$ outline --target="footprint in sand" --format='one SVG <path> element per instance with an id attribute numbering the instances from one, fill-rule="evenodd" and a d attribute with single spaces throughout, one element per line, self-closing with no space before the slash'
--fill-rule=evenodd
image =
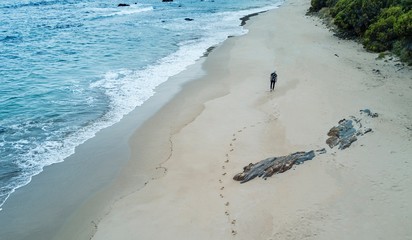
<path id="1" fill-rule="evenodd" d="M 237 235 L 236 226 L 236 219 L 231 218 L 229 208 L 230 210 L 230 202 L 225 200 L 224 205 L 227 210 L 225 211 L 225 215 L 228 216 L 228 223 L 230 223 L 232 227 L 231 232 L 233 236 Z M 234 144 L 237 140 L 236 132 L 231 135 L 233 136 L 229 145 L 230 146 L 229 153 L 225 153 L 226 159 L 223 163 L 228 163 L 230 158 L 231 153 L 235 150 L 234 148 L 235 144 Z M 244 131 L 245 129 L 250 128 L 256 127 L 258 125 L 267 122 L 257 122 L 257 123 L 246 126 L 242 128 L 244 129 L 239 129 L 237 132 L 240 133 Z M 225 187 L 221 185 L 223 185 L 223 180 L 219 179 L 219 184 L 220 182 L 221 186 L 220 190 L 223 191 Z M 227 164 L 223 165 L 222 164 L 222 169 L 226 169 Z M 221 193 L 220 196 L 223 200 L 225 197 Z M 225 176 L 227 173 L 225 172 L 221 175 Z M 272 119 L 271 118 L 268 122 L 272 121 Z"/>

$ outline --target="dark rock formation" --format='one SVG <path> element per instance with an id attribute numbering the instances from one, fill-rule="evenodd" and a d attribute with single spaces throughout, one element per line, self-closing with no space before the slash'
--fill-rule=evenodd
<path id="1" fill-rule="evenodd" d="M 366 114 L 367 114 L 367 116 L 374 118 L 378 117 L 378 113 L 372 113 L 371 110 L 367 109 L 360 110 L 361 113 Z"/>
<path id="2" fill-rule="evenodd" d="M 278 173 L 282 173 L 292 168 L 292 166 L 302 164 L 304 161 L 311 160 L 318 154 L 323 154 L 327 152 L 324 148 L 319 150 L 306 152 L 297 152 L 286 156 L 278 157 L 271 157 L 254 164 L 251 163 L 243 168 L 243 172 L 236 174 L 233 179 L 242 183 L 244 183 L 258 177 L 266 178 Z M 341 150 L 347 148 L 355 141 L 357 141 L 357 137 L 363 135 L 372 131 L 372 129 L 364 127 L 362 123 L 364 116 L 373 118 L 378 117 L 378 113 L 372 113 L 369 109 L 360 110 L 361 117 L 357 118 L 352 116 L 347 119 L 340 120 L 338 125 L 331 128 L 327 134 L 329 137 L 326 141 L 330 148 L 332 148 L 338 145 Z"/>
<path id="3" fill-rule="evenodd" d="M 185 18 L 186 21 L 193 21 L 195 19 L 189 18 Z"/>
<path id="4" fill-rule="evenodd" d="M 254 164 L 250 163 L 249 165 L 245 166 L 242 173 L 239 173 L 234 176 L 233 179 L 242 183 L 249 181 L 257 177 L 261 177 L 265 179 L 273 175 L 273 174 L 282 173 L 292 168 L 293 165 L 297 165 L 301 164 L 305 161 L 311 160 L 315 157 L 316 153 L 319 154 L 325 153 L 327 151 L 324 149 L 315 151 L 303 152 L 297 152 L 286 156 L 278 157 L 271 157 Z"/>
<path id="5" fill-rule="evenodd" d="M 339 121 L 339 125 L 331 128 L 327 134 L 329 137 L 326 141 L 330 148 L 332 148 L 338 145 L 339 145 L 339 149 L 344 149 L 350 146 L 353 142 L 357 140 L 356 134 L 356 130 L 353 125 L 353 121 L 351 120 L 343 119 Z"/>
<path id="6" fill-rule="evenodd" d="M 129 4 L 121 3 L 117 5 L 119 6 L 117 7 L 124 7 L 131 6 Z"/>
<path id="7" fill-rule="evenodd" d="M 260 11 L 262 12 L 253 13 L 245 16 L 241 18 L 240 17 L 241 22 L 240 26 L 244 26 L 249 19 L 250 21 L 250 18 L 258 15 L 267 11 Z"/>
<path id="8" fill-rule="evenodd" d="M 173 2 L 173 0 L 162 0 L 162 2 Z"/>
<path id="9" fill-rule="evenodd" d="M 206 51 L 205 53 L 204 51 L 203 57 L 207 57 L 216 47 L 217 46 L 213 46 L 209 47 Z"/>
<path id="10" fill-rule="evenodd" d="M 377 74 L 381 74 L 381 71 L 378 69 L 374 69 L 371 71 Z"/>
<path id="11" fill-rule="evenodd" d="M 362 118 L 358 118 L 351 116 L 350 119 L 343 119 L 339 121 L 339 125 L 331 128 L 327 134 L 329 137 L 326 142 L 330 148 L 337 146 L 341 150 L 349 147 L 353 142 L 357 141 L 357 137 L 363 135 L 372 131 L 372 128 L 367 128 L 362 125 Z M 373 113 L 368 109 L 363 109 L 365 110 L 360 110 L 361 114 L 365 114 L 369 117 L 373 118 L 378 117 L 378 113 Z"/>

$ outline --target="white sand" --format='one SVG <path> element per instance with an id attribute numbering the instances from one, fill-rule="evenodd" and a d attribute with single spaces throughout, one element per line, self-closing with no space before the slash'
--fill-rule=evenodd
<path id="1" fill-rule="evenodd" d="M 412 73 L 409 67 L 399 70 L 392 61 L 375 60 L 377 55 L 365 52 L 361 46 L 351 41 L 339 40 L 321 24 L 317 18 L 305 16 L 310 1 L 288 0 L 281 8 L 253 17 L 246 26 L 250 31 L 247 35 L 229 39 L 209 55 L 203 66 L 208 75 L 186 86 L 183 91 L 134 134 L 130 143 L 133 150 L 132 159 L 112 188 L 123 189 L 124 195 L 108 206 L 98 219 L 84 225 L 95 240 L 124 239 L 360 239 L 412 239 L 412 208 L 409 204 L 412 198 Z M 328 152 L 285 173 L 276 175 L 266 180 L 258 178 L 243 185 L 232 180 L 233 175 L 242 171 L 243 166 L 273 156 L 281 156 L 297 151 L 305 151 L 326 147 Z M 374 131 L 362 137 L 348 149 L 341 151 L 325 146 L 326 132 L 341 119 L 356 114 L 366 107 L 380 115 L 366 122 Z M 278 83 L 274 92 L 269 92 L 269 74 L 276 68 L 278 75 Z M 79 233 L 63 231 L 69 239 Z M 380 75 L 372 70 L 379 69 Z"/>

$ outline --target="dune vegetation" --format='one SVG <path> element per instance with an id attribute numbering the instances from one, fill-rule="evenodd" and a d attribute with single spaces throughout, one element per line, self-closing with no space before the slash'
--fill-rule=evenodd
<path id="1" fill-rule="evenodd" d="M 381 52 L 390 51 L 399 56 L 401 60 L 411 65 L 412 63 L 412 0 L 311 0 L 311 5 L 309 12 L 317 12 L 321 10 L 331 17 L 332 21 L 338 30 L 338 35 L 346 37 L 356 37 L 360 39 L 366 49 L 373 52 Z"/>

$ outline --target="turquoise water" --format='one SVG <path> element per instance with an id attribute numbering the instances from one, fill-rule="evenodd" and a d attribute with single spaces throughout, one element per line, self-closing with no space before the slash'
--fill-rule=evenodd
<path id="1" fill-rule="evenodd" d="M 240 35 L 246 32 L 240 25 L 239 18 L 245 15 L 274 8 L 280 4 L 282 0 L 249 0 L 225 1 L 221 0 L 175 1 L 171 3 L 145 0 L 121 1 L 131 5 L 127 7 L 116 7 L 119 2 L 100 0 L 1 0 L 0 5 L 0 207 L 14 190 L 29 183 L 32 176 L 40 173 L 45 166 L 63 161 L 67 157 L 74 153 L 76 147 L 94 136 L 96 132 L 117 122 L 126 114 L 142 104 L 155 93 L 155 88 L 170 77 L 180 72 L 201 57 L 209 47 L 224 41 L 230 35 Z M 188 21 L 184 19 L 189 17 L 194 21 Z"/>

